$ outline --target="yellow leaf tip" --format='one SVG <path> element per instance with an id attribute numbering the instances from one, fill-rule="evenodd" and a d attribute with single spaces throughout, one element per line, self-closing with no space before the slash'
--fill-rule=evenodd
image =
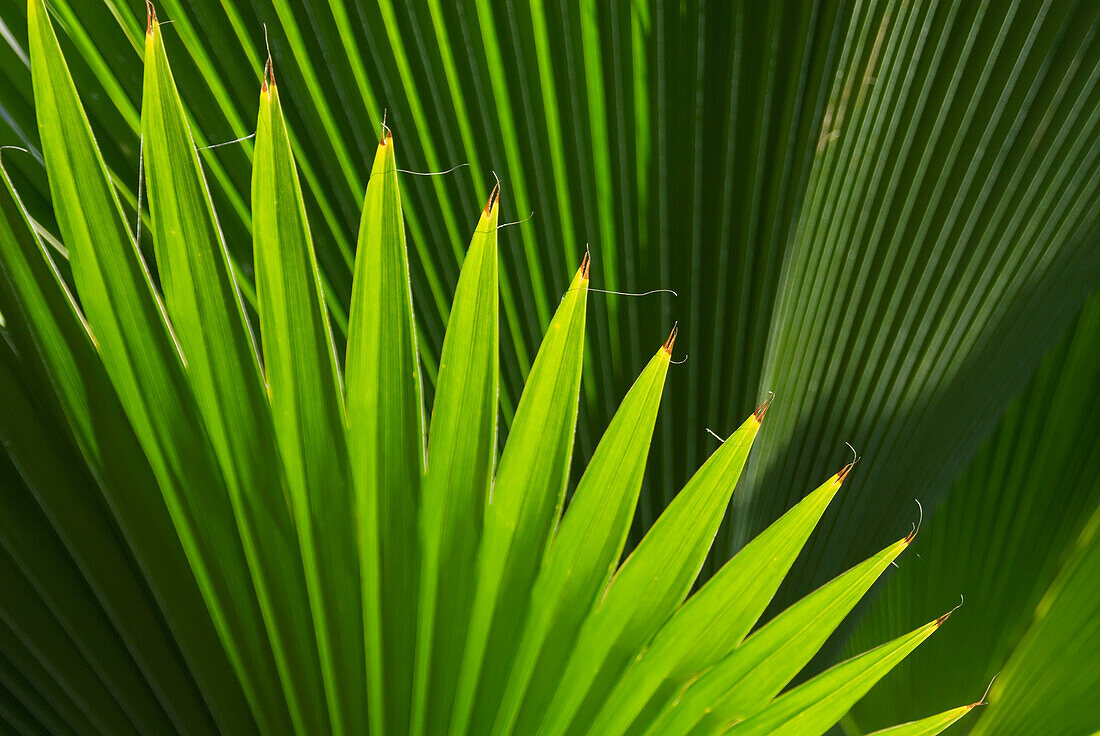
<path id="1" fill-rule="evenodd" d="M 671 356 L 678 333 L 678 322 L 676 322 L 673 327 L 669 336 L 662 347 L 662 349 L 667 356 Z"/>
<path id="2" fill-rule="evenodd" d="M 771 405 L 772 401 L 774 398 L 774 392 L 768 391 L 769 395 L 758 407 L 754 412 L 753 416 L 758 423 L 761 423 Z"/>

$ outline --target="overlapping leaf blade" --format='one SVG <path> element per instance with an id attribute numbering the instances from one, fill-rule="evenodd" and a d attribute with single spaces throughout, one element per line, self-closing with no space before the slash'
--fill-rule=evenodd
<path id="1" fill-rule="evenodd" d="M 657 704 L 663 708 L 646 731 L 646 736 L 664 735 L 671 736 L 724 728 L 727 724 L 761 710 L 805 665 L 881 574 L 906 547 L 909 540 L 905 539 L 892 545 L 813 592 L 762 627 L 725 658 L 706 671 L 701 671 L 672 700 Z"/>
<path id="2" fill-rule="evenodd" d="M 54 427 L 46 426 L 11 366 L 18 364 L 5 344 L 0 364 L 0 390 L 5 399 L 1 430 L 9 453 L 32 493 L 0 495 L 0 533 L 6 566 L 0 617 L 47 661 L 60 658 L 81 673 L 63 686 L 73 691 L 93 716 L 121 733 L 139 733 L 144 730 L 172 730 L 179 727 L 159 700 L 142 668 L 129 653 L 139 645 L 126 630 L 127 619 L 116 618 L 132 613 L 148 616 L 147 600 L 125 601 L 119 593 L 145 594 L 123 570 L 116 570 L 117 582 L 96 568 L 84 571 L 71 562 L 66 546 L 52 528 L 40 504 L 56 514 L 65 502 L 55 496 L 83 495 L 93 482 L 81 468 L 72 466 L 70 451 Z M 87 562 L 87 536 L 80 537 L 62 511 L 62 529 L 72 538 L 82 561 Z M 105 520 L 90 514 L 89 533 L 102 533 Z M 75 503 L 86 512 L 96 499 L 88 497 Z M 107 549 L 113 563 L 119 563 L 119 551 Z M 96 582 L 94 586 L 85 582 L 85 575 Z M 185 696 L 191 683 L 184 679 Z M 110 597 L 103 599 L 104 584 Z M 164 634 L 145 631 L 159 638 Z"/>
<path id="3" fill-rule="evenodd" d="M 266 638 L 255 624 L 261 620 L 223 482 L 184 373 L 179 351 L 122 214 L 41 0 L 30 0 L 28 7 L 34 80 L 40 131 L 59 225 L 70 254 L 77 290 L 103 362 L 160 486 L 196 579 L 258 722 L 273 733 L 282 732 L 286 711 L 280 690 L 265 674 L 274 668 Z"/>
<path id="4" fill-rule="evenodd" d="M 515 418 L 494 479 L 477 560 L 477 582 L 450 729 L 452 736 L 464 734 L 473 726 L 474 733 L 488 730 L 492 725 L 529 604 L 532 587 L 561 510 L 572 457 L 584 346 L 589 266 L 587 255 L 561 300 L 536 358 L 516 411 Z"/>
<path id="5" fill-rule="evenodd" d="M 1096 220 L 1087 203 L 1100 185 L 1097 138 L 1100 63 L 1096 6 L 1044 1 L 1017 2 L 1001 13 L 991 4 L 952 2 L 895 7 L 892 3 L 861 4 L 843 42 L 842 73 L 833 83 L 801 213 L 787 257 L 763 371 L 769 387 L 784 399 L 758 454 L 745 520 L 775 517 L 791 500 L 766 489 L 798 487 L 798 479 L 820 465 L 820 438 L 844 435 L 867 459 L 845 498 L 827 519 L 835 532 L 809 543 L 809 564 L 779 596 L 783 602 L 863 555 L 867 529 L 898 515 L 917 496 L 928 506 L 943 495 L 1097 283 Z M 732 541 L 737 546 L 754 535 L 759 523 L 740 523 Z"/>
<path id="6" fill-rule="evenodd" d="M 649 448 L 671 356 L 671 338 L 648 363 L 621 404 L 584 473 L 551 544 L 532 591 L 529 609 L 512 663 L 508 667 L 509 678 L 491 731 L 496 736 L 536 728 L 565 666 L 580 627 L 617 567 L 638 499 Z"/>
<path id="7" fill-rule="evenodd" d="M 313 617 L 328 713 L 316 713 L 298 726 L 306 731 L 331 728 L 334 733 L 359 733 L 365 728 L 365 713 L 358 703 L 365 689 L 363 630 L 360 596 L 348 596 L 360 583 L 352 483 L 345 434 L 346 418 L 333 341 L 293 155 L 283 119 L 282 107 L 269 60 L 261 93 L 252 184 L 253 236 L 257 278 L 257 299 L 263 355 L 274 426 L 286 472 Z"/>
<path id="8" fill-rule="evenodd" d="M 690 678 L 724 657 L 737 646 L 758 620 L 849 471 L 850 466 L 828 480 L 747 545 L 678 610 L 662 627 L 625 673 L 608 697 L 591 727 L 593 733 L 626 733 L 634 721 L 647 709 L 652 699 L 657 709 Z"/>
<path id="9" fill-rule="evenodd" d="M 1093 513 L 1079 538 L 1066 565 L 1044 596 L 1036 612 L 1036 621 L 1022 640 L 991 689 L 989 709 L 977 721 L 972 733 L 988 736 L 1011 730 L 1030 731 L 1049 730 L 1056 733 L 1086 733 L 1100 725 L 1100 709 L 1092 695 L 1100 684 L 1100 669 L 1095 665 L 1100 652 L 1100 605 L 1095 584 L 1100 567 L 1100 509 Z"/>
<path id="10" fill-rule="evenodd" d="M 947 617 L 945 615 L 907 634 L 838 665 L 780 696 L 754 714 L 728 728 L 721 727 L 711 732 L 739 736 L 795 736 L 811 736 L 824 733 L 839 721 L 846 711 L 884 675 L 940 627 Z"/>
<path id="11" fill-rule="evenodd" d="M 90 473 L 69 483 L 52 480 L 39 484 L 36 498 L 91 586 L 98 591 L 105 612 L 126 625 L 119 628 L 154 688 L 160 688 L 184 722 L 208 723 L 209 713 L 202 702 L 204 689 L 222 726 L 247 730 L 251 717 L 224 655 L 161 498 L 146 493 L 155 481 L 73 302 L 29 223 L 4 171 L 4 187 L 0 192 L 0 311 L 11 316 L 7 334 L 20 355 L 19 366 L 36 379 L 35 394 L 54 396 L 58 409 L 57 421 L 66 425 Z M 12 434 L 26 435 L 26 429 L 10 423 L 1 430 L 10 455 L 14 450 Z M 187 662 L 175 652 L 176 641 L 201 661 Z M 18 499 L 20 491 L 10 488 L 4 498 Z M 64 446 L 59 436 L 51 449 L 60 452 Z M 7 411 L 4 416 L 14 421 L 17 412 Z M 55 458 L 52 467 L 63 467 L 65 463 Z M 163 615 L 168 630 L 160 628 Z"/>
<path id="12" fill-rule="evenodd" d="M 766 404 L 727 439 L 681 491 L 613 577 L 599 602 L 585 620 L 536 733 L 542 736 L 584 732 L 627 665 L 662 623 L 675 611 L 691 589 L 706 556 L 759 428 Z"/>
<path id="13" fill-rule="evenodd" d="M 224 476 L 285 698 L 298 729 L 309 732 L 323 727 L 325 704 L 304 572 L 263 378 L 217 220 L 164 49 L 162 30 L 152 14 L 146 38 L 142 123 L 145 170 L 160 281 L 168 314 L 186 364 L 188 377 Z"/>
<path id="14" fill-rule="evenodd" d="M 604 258 L 601 285 L 642 290 L 661 284 L 679 288 L 694 357 L 682 374 L 687 401 L 667 408 L 651 501 L 643 501 L 638 530 L 645 529 L 703 452 L 703 423 L 719 423 L 757 391 L 765 348 L 770 354 L 766 388 L 778 389 L 787 412 L 754 469 L 753 498 L 728 541 L 731 552 L 786 509 L 843 436 L 870 453 L 859 484 L 829 516 L 809 556 L 821 567 L 796 574 L 786 602 L 858 557 L 876 525 L 893 523 L 900 504 L 941 493 L 1096 278 L 1094 197 L 1096 182 L 1096 7 L 1070 0 L 1021 0 L 996 13 L 988 3 L 782 5 L 637 3 L 616 7 L 532 5 L 495 13 L 489 4 L 344 8 L 342 2 L 264 2 L 165 1 L 186 57 L 179 79 L 205 134 L 224 140 L 247 135 L 265 20 L 296 101 L 288 133 L 303 161 L 306 204 L 326 233 L 318 253 L 338 314 L 349 292 L 351 247 L 366 162 L 355 161 L 383 99 L 398 123 L 414 109 L 406 150 L 412 167 L 439 169 L 466 156 L 480 171 L 507 161 L 505 177 L 529 193 L 539 217 L 518 229 L 527 259 L 502 259 L 500 283 L 518 287 L 505 304 L 505 333 L 521 354 L 536 343 L 549 310 L 533 281 L 537 259 L 552 273 L 575 263 L 575 244 L 597 232 L 623 234 L 619 260 Z M 108 6 L 53 0 L 76 48 L 88 59 L 74 68 L 115 182 L 124 191 L 137 182 L 137 98 L 144 9 L 111 0 Z M 462 211 L 471 195 L 460 178 L 410 179 L 408 203 L 416 296 L 430 378 L 461 247 L 450 212 Z M 625 381 L 639 346 L 605 339 L 612 332 L 636 341 L 672 302 L 633 300 L 591 310 L 596 350 L 578 437 L 584 456 Z M 0 125 L 35 149 L 30 83 L 20 78 L 21 12 L 6 10 Z M 230 245 L 247 254 L 247 144 L 205 152 L 216 199 L 228 201 Z M 45 177 L 29 157 L 15 174 L 37 217 L 49 223 Z M 527 361 L 505 362 L 503 385 L 518 389 Z M 574 220 L 544 215 L 571 209 L 551 192 L 569 192 L 579 202 Z M 561 120 L 565 134 L 542 133 L 543 121 Z M 391 61 L 399 44 L 408 47 L 399 75 Z"/>
<path id="15" fill-rule="evenodd" d="M 1100 499 L 1100 457 L 1095 439 L 1100 431 L 1100 418 L 1082 398 L 1100 392 L 1100 366 L 1095 357 L 1100 344 L 1100 298 L 1092 296 L 1075 325 L 1043 362 L 1023 394 L 1015 400 L 995 432 L 922 532 L 914 550 L 922 556 L 899 571 L 847 643 L 853 653 L 884 636 L 893 626 L 916 623 L 926 600 L 931 605 L 946 605 L 954 591 L 964 593 L 975 609 L 960 611 L 952 625 L 891 673 L 853 710 L 848 724 L 866 731 L 943 709 L 957 701 L 959 693 L 979 688 L 1001 670 L 1036 621 L 1038 606 L 1070 557 L 1069 551 Z M 1046 674 L 1052 679 L 1085 677 L 1092 668 L 1064 657 L 1048 662 Z M 955 729 L 963 733 L 994 713 L 985 709 Z M 1100 594 L 1070 604 L 1100 611 Z M 1064 716 L 1068 729 L 1083 709 L 1070 707 Z M 1051 616 L 1075 615 L 1068 609 Z M 1056 732 L 1060 725 L 1053 721 L 1048 727 Z"/>
<path id="16" fill-rule="evenodd" d="M 942 492 L 978 443 L 937 442 L 938 436 L 983 434 L 1095 280 L 1100 266 L 1086 247 L 1096 222 L 1085 205 L 1095 184 L 1096 8 L 1073 0 L 1018 0 L 1006 14 L 956 0 L 893 9 L 889 2 L 756 6 L 744 3 L 639 3 L 613 9 L 535 4 L 495 14 L 489 4 L 359 7 L 305 0 L 280 3 L 274 14 L 263 2 L 165 1 L 190 62 L 179 78 L 205 133 L 226 141 L 249 134 L 255 68 L 262 63 L 263 21 L 297 103 L 289 124 L 306 175 L 308 204 L 327 233 L 318 255 L 339 313 L 350 294 L 352 241 L 362 195 L 354 157 L 385 99 L 392 120 L 407 132 L 411 166 L 438 171 L 467 158 L 474 173 L 494 167 L 527 192 L 538 217 L 518 230 L 526 257 L 502 264 L 507 338 L 522 357 L 538 342 L 550 307 L 532 281 L 533 254 L 556 278 L 575 263 L 576 245 L 598 233 L 623 239 L 593 247 L 623 249 L 622 257 L 601 259 L 601 285 L 642 291 L 660 285 L 679 289 L 696 355 L 684 374 L 685 409 L 666 411 L 654 501 L 642 504 L 642 531 L 702 457 L 705 436 L 698 427 L 729 421 L 760 388 L 778 389 L 789 417 L 776 437 L 807 433 L 772 453 L 768 437 L 752 489 L 805 487 L 830 461 L 817 435 L 845 436 L 867 451 L 867 465 L 850 497 L 884 505 L 858 525 L 890 517 L 914 496 L 898 438 L 917 442 L 922 460 L 938 458 L 936 492 Z M 111 0 L 109 10 L 56 0 L 88 62 L 79 80 L 97 93 L 95 118 L 125 121 L 103 137 L 110 165 L 132 189 L 136 180 L 136 59 L 142 47 L 143 8 Z M 415 259 L 412 268 L 428 366 L 435 364 L 462 244 L 453 214 L 472 203 L 466 177 L 410 179 L 406 204 Z M 620 355 L 639 355 L 639 327 L 671 312 L 672 299 L 657 298 L 592 308 L 593 338 L 609 349 L 594 356 L 580 426 L 580 451 L 586 456 L 630 376 Z M 33 146 L 33 107 L 19 70 L 22 17 L 12 12 L 4 122 L 17 138 Z M 247 234 L 247 142 L 203 154 L 223 171 L 214 196 L 237 203 L 228 227 Z M 731 531 L 730 552 L 794 503 L 790 490 L 752 502 L 752 522 Z M 503 388 L 518 395 L 526 359 L 505 363 Z M 860 556 L 853 549 L 811 576 L 817 582 Z M 857 537 L 855 520 L 837 532 L 838 547 Z M 932 436 L 913 429 L 930 412 L 937 417 Z M 817 375 L 837 390 L 804 392 Z M 230 238 L 241 261 L 247 261 L 247 238 Z M 32 182 L 43 178 L 28 161 L 19 172 Z M 575 193 L 576 216 L 559 193 Z M 899 341 L 903 321 L 919 327 Z M 790 309 L 807 312 L 797 328 Z"/>

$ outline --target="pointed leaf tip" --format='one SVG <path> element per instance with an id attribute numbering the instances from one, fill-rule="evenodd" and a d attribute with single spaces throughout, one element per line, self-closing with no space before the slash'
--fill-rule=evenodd
<path id="1" fill-rule="evenodd" d="M 774 397 L 774 393 L 769 392 L 769 396 L 755 411 L 753 415 L 758 423 L 762 421 L 770 406 Z"/>
<path id="2" fill-rule="evenodd" d="M 935 627 L 938 628 L 956 611 L 963 605 L 964 601 L 963 596 L 960 596 L 960 603 L 950 610 L 936 619 L 935 623 Z"/>
<path id="3" fill-rule="evenodd" d="M 267 58 L 265 64 L 262 86 L 262 90 L 268 97 L 270 99 L 272 89 L 274 88 L 275 84 L 272 58 L 270 53 L 270 49 L 268 49 Z"/>
<path id="4" fill-rule="evenodd" d="M 392 132 L 390 128 L 387 124 L 388 109 L 384 109 L 382 120 L 380 124 L 382 132 L 382 136 L 379 145 L 381 147 L 387 145 L 388 142 L 392 140 Z"/>
<path id="5" fill-rule="evenodd" d="M 678 322 L 676 322 L 673 327 L 669 336 L 662 348 L 667 356 L 671 356 L 678 332 Z"/>
<path id="6" fill-rule="evenodd" d="M 913 526 L 911 532 L 906 537 L 904 541 L 907 546 L 915 539 L 919 532 L 923 519 L 923 507 L 917 499 L 914 499 L 917 503 L 920 514 L 917 522 Z"/>
<path id="7" fill-rule="evenodd" d="M 489 217 L 493 208 L 496 206 L 499 200 L 500 188 L 500 182 L 497 180 L 485 206 L 483 213 L 483 217 Z"/>
<path id="8" fill-rule="evenodd" d="M 580 271 L 581 279 L 585 281 L 589 281 L 590 257 L 590 253 L 586 248 L 586 252 L 582 260 Z"/>
<path id="9" fill-rule="evenodd" d="M 855 462 L 847 464 L 837 475 L 836 483 L 838 484 L 843 483 L 845 479 L 854 466 Z"/>
<path id="10" fill-rule="evenodd" d="M 155 27 L 157 24 L 157 18 L 154 5 L 151 0 L 146 0 L 147 18 L 147 35 L 152 35 Z"/>

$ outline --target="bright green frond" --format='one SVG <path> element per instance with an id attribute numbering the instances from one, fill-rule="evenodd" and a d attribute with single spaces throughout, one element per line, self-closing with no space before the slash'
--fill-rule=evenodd
<path id="1" fill-rule="evenodd" d="M 367 662 L 367 680 L 372 732 L 401 734 L 407 731 L 411 701 L 412 660 L 415 642 L 420 552 L 418 520 L 422 474 L 424 470 L 424 425 L 418 352 L 409 283 L 409 271 L 393 137 L 386 131 L 378 147 L 366 190 L 356 258 L 356 274 L 349 325 L 346 377 L 349 452 L 355 481 Z"/>
<path id="2" fill-rule="evenodd" d="M 446 732 L 454 699 L 476 583 L 476 556 L 496 458 L 497 427 L 498 345 L 497 227 L 499 219 L 499 185 L 493 189 L 476 225 L 458 283 L 441 356 L 428 442 L 428 465 L 423 487 L 419 526 L 423 542 L 417 629 L 411 733 L 416 736 Z"/>

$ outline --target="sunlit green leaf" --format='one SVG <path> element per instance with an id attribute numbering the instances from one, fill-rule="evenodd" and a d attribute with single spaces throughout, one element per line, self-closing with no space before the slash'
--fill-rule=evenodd
<path id="1" fill-rule="evenodd" d="M 664 711 L 653 719 L 645 736 L 688 734 L 694 729 L 713 730 L 759 711 L 798 673 L 883 572 L 906 547 L 909 539 L 894 544 L 821 587 L 773 619 L 712 668 L 697 673 L 672 699 L 655 703 Z"/>
<path id="2" fill-rule="evenodd" d="M 167 312 L 184 358 L 188 376 L 224 476 L 287 704 L 298 729 L 313 732 L 322 727 L 325 709 L 305 580 L 270 410 L 256 352 L 231 272 L 225 247 L 163 45 L 162 30 L 153 16 L 146 37 L 142 123 L 145 172 L 160 276 Z"/>
<path id="3" fill-rule="evenodd" d="M 548 704 L 583 622 L 618 565 L 639 494 L 649 447 L 671 357 L 672 338 L 654 355 L 626 395 L 579 482 L 534 585 L 523 632 L 508 670 L 510 674 L 493 727 L 493 736 L 532 729 Z"/>
<path id="4" fill-rule="evenodd" d="M 350 315 L 347 360 L 348 441 L 356 487 L 367 655 L 367 681 L 372 732 L 401 734 L 408 731 L 419 572 L 418 515 L 421 478 L 424 468 L 424 436 L 420 378 L 394 142 L 388 130 L 378 147 L 367 185 L 356 260 L 356 278 Z"/>
<path id="5" fill-rule="evenodd" d="M 455 736 L 466 733 L 475 717 L 482 731 L 490 727 L 507 681 L 507 670 L 523 627 L 523 617 L 537 573 L 561 510 L 572 457 L 584 344 L 589 264 L 587 256 L 562 298 L 532 367 L 494 480 L 478 555 L 477 582 L 450 731 Z"/>
<path id="6" fill-rule="evenodd" d="M 359 596 L 347 596 L 360 583 L 352 486 L 345 435 L 346 420 L 333 340 L 316 264 L 294 158 L 286 132 L 280 99 L 269 61 L 260 98 L 252 181 L 253 237 L 257 279 L 257 299 L 264 364 L 276 435 L 285 465 L 315 629 L 328 712 L 315 714 L 312 726 L 304 712 L 297 727 L 305 733 L 330 727 L 337 734 L 362 732 L 366 715 L 358 704 L 365 687 L 362 613 Z"/>
<path id="7" fill-rule="evenodd" d="M 977 704 L 958 707 L 940 714 L 915 721 L 874 732 L 873 736 L 934 736 L 944 731 L 962 718 L 975 708 Z"/>
<path id="8" fill-rule="evenodd" d="M 657 710 L 690 678 L 722 659 L 739 645 L 761 615 L 850 469 L 850 465 L 817 489 L 747 545 L 676 612 L 661 628 L 621 679 L 602 707 L 591 728 L 596 733 L 625 733 L 652 700 Z"/>
<path id="9" fill-rule="evenodd" d="M 41 0 L 29 0 L 28 9 L 31 56 L 40 133 L 59 225 L 70 256 L 78 294 L 103 362 L 161 488 L 192 569 L 258 722 L 273 733 L 282 732 L 287 710 L 279 687 L 263 674 L 274 668 L 266 637 L 254 624 L 261 620 L 223 482 L 184 373 L 182 359 L 118 203 Z"/>
<path id="10" fill-rule="evenodd" d="M 767 405 L 763 406 L 723 443 L 682 490 L 618 570 L 582 626 L 537 733 L 546 736 L 585 731 L 633 656 L 687 596 L 703 563 L 758 431 Z"/>
<path id="11" fill-rule="evenodd" d="M 448 727 L 475 590 L 476 557 L 496 454 L 497 423 L 498 349 L 497 227 L 499 218 L 499 186 L 494 188 L 478 220 L 463 266 L 448 323 L 447 337 L 442 350 L 428 441 L 428 466 L 422 489 L 420 528 L 423 542 L 411 732 L 415 736 L 445 732 Z"/>
<path id="12" fill-rule="evenodd" d="M 940 627 L 948 617 L 945 615 L 909 633 L 838 665 L 780 696 L 758 712 L 744 720 L 737 721 L 729 729 L 719 728 L 712 732 L 738 736 L 766 735 L 773 736 L 811 736 L 824 733 L 839 721 L 846 711 L 884 675 Z"/>

